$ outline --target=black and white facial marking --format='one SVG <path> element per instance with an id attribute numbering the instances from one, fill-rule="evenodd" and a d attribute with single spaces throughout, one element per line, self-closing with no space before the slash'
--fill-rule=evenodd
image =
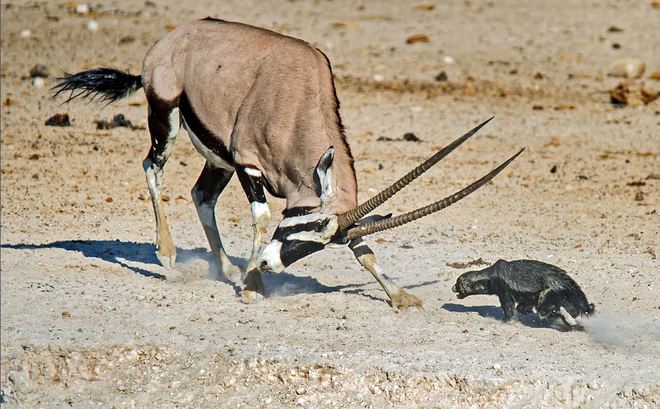
<path id="1" fill-rule="evenodd" d="M 266 273 L 280 273 L 288 266 L 298 260 L 327 247 L 336 247 L 347 245 L 348 241 L 345 234 L 340 230 L 337 215 L 320 213 L 319 208 L 299 207 L 287 210 L 283 219 L 276 230 L 271 241 L 259 254 L 257 258 L 257 266 L 260 271 Z M 335 200 L 337 196 L 336 180 L 330 168 L 332 164 L 334 150 L 331 146 L 320 159 L 315 170 L 319 187 L 319 198 L 321 202 L 321 208 Z"/>
<path id="2" fill-rule="evenodd" d="M 296 261 L 327 247 L 340 247 L 348 244 L 344 234 L 340 231 L 337 216 L 317 213 L 288 217 L 282 220 L 274 234 L 272 240 L 260 253 L 257 259 L 257 265 L 260 271 L 267 273 L 279 273 Z"/>

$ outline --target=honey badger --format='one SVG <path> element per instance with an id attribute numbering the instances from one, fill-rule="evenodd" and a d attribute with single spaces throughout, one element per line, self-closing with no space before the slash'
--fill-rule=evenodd
<path id="1" fill-rule="evenodd" d="M 561 318 L 565 324 L 571 327 L 577 327 L 576 317 L 593 315 L 595 311 L 594 304 L 588 303 L 585 295 L 577 283 L 563 270 L 555 266 L 535 260 L 518 260 L 509 262 L 504 260 L 498 260 L 495 264 L 480 271 L 471 271 L 460 275 L 452 289 L 459 299 L 472 295 L 481 294 L 498 295 L 504 314 L 504 322 L 509 321 L 515 318 L 514 308 L 523 315 L 536 311 L 541 318 Z"/>

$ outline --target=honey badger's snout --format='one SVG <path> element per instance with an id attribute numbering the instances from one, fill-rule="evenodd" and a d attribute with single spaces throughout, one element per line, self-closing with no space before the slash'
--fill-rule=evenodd
<path id="1" fill-rule="evenodd" d="M 452 292 L 456 293 L 456 297 L 459 299 L 462 299 L 466 297 L 461 288 L 458 281 L 456 281 L 458 282 L 451 287 Z"/>

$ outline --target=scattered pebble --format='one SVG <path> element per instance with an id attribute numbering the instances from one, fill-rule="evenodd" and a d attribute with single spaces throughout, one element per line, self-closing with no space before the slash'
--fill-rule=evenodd
<path id="1" fill-rule="evenodd" d="M 447 266 L 458 269 L 462 269 L 474 266 L 489 265 L 489 264 L 480 257 L 478 259 L 467 262 L 460 262 L 446 263 Z"/>
<path id="2" fill-rule="evenodd" d="M 66 114 L 56 114 L 52 116 L 46 120 L 45 125 L 50 126 L 58 126 L 62 127 L 71 126 L 70 120 L 68 114 L 64 113 Z"/>
<path id="3" fill-rule="evenodd" d="M 77 5 L 75 10 L 77 14 L 88 14 L 90 10 L 89 11 L 89 6 L 86 4 L 79 4 Z"/>
<path id="4" fill-rule="evenodd" d="M 643 88 L 643 84 L 638 84 L 629 80 L 621 82 L 614 88 L 610 91 L 611 103 L 633 106 L 639 106 L 651 103 L 660 97 L 660 93 L 648 91 Z"/>
<path id="5" fill-rule="evenodd" d="M 45 79 L 41 77 L 35 77 L 33 81 L 33 86 L 37 88 L 43 88 L 45 85 Z"/>
<path id="6" fill-rule="evenodd" d="M 90 31 L 95 32 L 98 30 L 99 26 L 99 24 L 94 20 L 90 20 L 87 25 L 87 27 Z"/>
<path id="7" fill-rule="evenodd" d="M 658 80 L 660 80 L 660 70 L 655 70 L 649 77 L 649 79 Z"/>
<path id="8" fill-rule="evenodd" d="M 631 78 L 640 78 L 643 74 L 646 68 L 646 64 L 641 60 L 628 57 L 617 59 L 614 63 L 610 74 L 613 76 Z"/>
<path id="9" fill-rule="evenodd" d="M 624 30 L 624 29 L 613 25 L 609 27 L 608 31 L 611 32 L 623 32 Z"/>
<path id="10" fill-rule="evenodd" d="M 425 43 L 430 41 L 429 37 L 423 34 L 416 34 L 411 36 L 406 39 L 406 43 L 410 44 L 423 42 Z"/>
<path id="11" fill-rule="evenodd" d="M 23 30 L 20 32 L 20 36 L 23 38 L 27 38 L 31 37 L 31 30 L 25 29 L 27 30 Z"/>
<path id="12" fill-rule="evenodd" d="M 62 317 L 66 318 L 70 318 L 71 316 L 70 312 L 66 311 L 62 311 L 61 316 L 62 314 Z"/>
<path id="13" fill-rule="evenodd" d="M 376 74 L 373 76 L 373 80 L 377 82 L 382 82 L 384 79 L 384 75 L 380 74 Z"/>
<path id="14" fill-rule="evenodd" d="M 621 44 L 619 43 L 614 43 L 611 45 L 613 49 L 619 49 L 621 48 Z"/>
<path id="15" fill-rule="evenodd" d="M 545 108 L 541 105 L 540 105 L 536 104 L 538 105 L 533 105 L 532 109 L 535 110 L 542 110 Z"/>
<path id="16" fill-rule="evenodd" d="M 443 62 L 447 64 L 453 64 L 455 63 L 455 59 L 453 57 L 449 56 L 444 56 L 443 58 Z"/>
<path id="17" fill-rule="evenodd" d="M 130 120 L 126 120 L 123 114 L 117 114 L 109 121 L 103 120 L 97 121 L 93 121 L 97 124 L 97 129 L 102 130 L 106 130 L 113 129 L 119 127 L 124 127 L 129 128 L 132 130 L 141 129 L 145 129 L 143 128 L 137 127 L 132 124 Z"/>
<path id="18" fill-rule="evenodd" d="M 553 174 L 557 172 L 558 168 L 557 165 L 553 165 L 553 166 L 550 171 L 550 173 L 554 173 Z"/>
<path id="19" fill-rule="evenodd" d="M 413 133 L 405 133 L 403 137 L 403 140 L 411 142 L 420 142 L 421 140 Z"/>
<path id="20" fill-rule="evenodd" d="M 444 82 L 448 81 L 448 77 L 445 71 L 441 71 L 435 78 L 435 80 L 439 82 Z"/>

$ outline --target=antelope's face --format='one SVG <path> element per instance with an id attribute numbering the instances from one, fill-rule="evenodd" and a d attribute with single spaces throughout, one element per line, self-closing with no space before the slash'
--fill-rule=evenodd
<path id="1" fill-rule="evenodd" d="M 280 273 L 289 265 L 302 258 L 328 247 L 345 245 L 349 243 L 344 232 L 342 232 L 338 215 L 321 213 L 320 209 L 327 207 L 337 198 L 337 186 L 334 174 L 331 168 L 334 154 L 334 150 L 331 146 L 325 153 L 318 162 L 315 172 L 321 204 L 321 208 L 303 207 L 289 209 L 285 212 L 285 216 L 274 233 L 271 242 L 261 250 L 257 258 L 257 266 L 262 273 Z"/>
<path id="2" fill-rule="evenodd" d="M 257 265 L 260 271 L 266 273 L 280 273 L 288 266 L 298 260 L 327 247 L 337 247 L 348 244 L 346 237 L 339 228 L 338 216 L 319 213 L 309 213 L 302 215 L 285 217 L 276 230 L 270 243 L 262 250 L 257 258 Z"/>

